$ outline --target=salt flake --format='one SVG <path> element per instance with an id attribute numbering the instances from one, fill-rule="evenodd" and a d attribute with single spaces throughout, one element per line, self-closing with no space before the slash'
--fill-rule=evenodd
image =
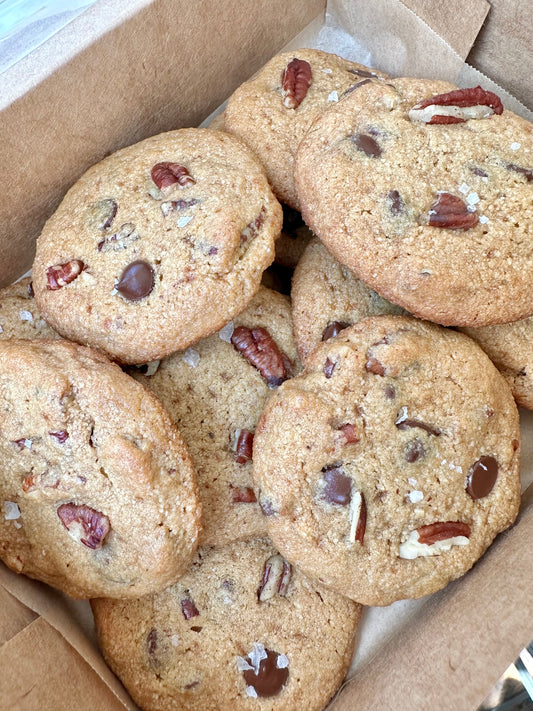
<path id="1" fill-rule="evenodd" d="M 234 327 L 233 321 L 231 321 L 223 327 L 218 333 L 220 338 L 224 341 L 230 343 L 232 335 L 233 335 Z"/>
<path id="2" fill-rule="evenodd" d="M 323 68 L 321 71 L 326 74 L 332 74 L 332 69 L 330 68 Z"/>
<path id="3" fill-rule="evenodd" d="M 510 145 L 510 149 L 514 151 L 516 151 L 520 149 L 521 148 L 521 144 L 518 142 L 514 142 Z"/>
<path id="4" fill-rule="evenodd" d="M 192 216 L 186 216 L 184 215 L 179 218 L 177 222 L 177 226 L 181 228 L 186 226 L 192 219 Z"/>
<path id="5" fill-rule="evenodd" d="M 276 663 L 277 668 L 281 669 L 286 668 L 289 666 L 289 661 L 286 655 L 284 654 L 279 654 Z"/>
<path id="6" fill-rule="evenodd" d="M 412 478 L 408 478 L 408 482 L 410 486 L 415 487 L 417 486 L 417 481 L 416 479 L 411 477 Z"/>
<path id="7" fill-rule="evenodd" d="M 267 654 L 264 646 L 260 643 L 254 643 L 253 651 L 249 653 L 248 657 L 256 675 L 259 673 L 260 665 L 261 661 L 267 658 Z"/>
<path id="8" fill-rule="evenodd" d="M 470 189 L 470 187 L 464 182 L 459 186 L 458 190 L 465 195 L 469 193 Z"/>
<path id="9" fill-rule="evenodd" d="M 253 698 L 257 698 L 259 696 L 258 695 L 254 687 L 252 686 L 247 686 L 245 691 L 246 695 Z"/>
<path id="10" fill-rule="evenodd" d="M 26 321 L 30 322 L 33 321 L 33 316 L 31 312 L 26 310 L 20 310 L 19 315 L 21 321 Z"/>
<path id="11" fill-rule="evenodd" d="M 15 520 L 19 518 L 21 514 L 18 506 L 15 502 L 9 501 L 4 501 L 4 514 L 6 520 Z"/>
<path id="12" fill-rule="evenodd" d="M 418 490 L 412 490 L 407 496 L 411 503 L 417 503 L 423 500 L 424 496 L 422 491 Z"/>
<path id="13" fill-rule="evenodd" d="M 197 367 L 200 361 L 200 355 L 197 351 L 192 348 L 187 348 L 183 354 L 182 358 L 186 363 L 192 367 Z"/>
<path id="14" fill-rule="evenodd" d="M 466 200 L 469 205 L 474 205 L 478 203 L 480 199 L 478 194 L 475 192 L 471 192 L 467 195 Z"/>
<path id="15" fill-rule="evenodd" d="M 489 222 L 489 218 L 485 215 L 480 215 L 479 218 L 479 223 L 484 224 L 488 223 Z"/>
<path id="16" fill-rule="evenodd" d="M 237 656 L 237 667 L 238 671 L 254 670 L 253 669 L 253 667 L 248 663 L 246 659 L 240 656 Z"/>
<path id="17" fill-rule="evenodd" d="M 328 101 L 331 102 L 338 102 L 339 98 L 338 93 L 337 91 L 333 91 L 329 94 L 328 99 Z"/>

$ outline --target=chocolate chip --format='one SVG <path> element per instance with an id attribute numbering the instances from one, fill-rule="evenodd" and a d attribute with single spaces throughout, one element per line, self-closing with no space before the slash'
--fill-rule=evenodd
<path id="1" fill-rule="evenodd" d="M 158 646 L 158 632 L 156 628 L 152 628 L 149 632 L 147 636 L 146 643 L 148 655 L 151 657 L 155 656 Z"/>
<path id="2" fill-rule="evenodd" d="M 364 153 L 369 157 L 376 158 L 381 156 L 382 150 L 376 140 L 367 134 L 356 134 L 353 138 L 353 142 L 358 150 Z"/>
<path id="3" fill-rule="evenodd" d="M 27 287 L 28 295 L 31 298 L 35 297 L 34 296 L 34 292 L 33 283 L 31 280 Z"/>
<path id="4" fill-rule="evenodd" d="M 384 366 L 376 357 L 370 356 L 367 361 L 365 365 L 366 371 L 380 376 L 384 376 L 386 371 Z"/>
<path id="5" fill-rule="evenodd" d="M 388 399 L 394 399 L 396 395 L 396 393 L 395 388 L 391 385 L 389 384 L 385 386 L 385 391 L 384 389 L 385 397 Z"/>
<path id="6" fill-rule="evenodd" d="M 352 484 L 351 478 L 345 475 L 342 470 L 340 462 L 325 467 L 322 469 L 325 486 L 322 493 L 322 497 L 329 503 L 345 506 L 349 504 L 351 500 Z"/>
<path id="7" fill-rule="evenodd" d="M 467 480 L 466 491 L 473 499 L 479 499 L 488 495 L 492 490 L 495 484 L 498 474 L 498 462 L 492 455 L 484 455 L 474 463 L 469 472 Z"/>
<path id="8" fill-rule="evenodd" d="M 525 176 L 527 182 L 533 181 L 533 170 L 522 167 L 511 163 L 506 164 L 506 168 L 517 173 Z"/>
<path id="9" fill-rule="evenodd" d="M 140 300 L 150 294 L 154 286 L 154 271 L 151 265 L 144 261 L 138 260 L 126 266 L 116 287 L 117 291 L 126 299 L 132 301 Z"/>
<path id="10" fill-rule="evenodd" d="M 409 441 L 406 445 L 404 449 L 404 457 L 407 462 L 412 463 L 424 457 L 426 453 L 424 445 L 422 441 L 418 439 L 414 439 Z"/>
<path id="11" fill-rule="evenodd" d="M 252 488 L 243 486 L 232 487 L 232 503 L 255 503 L 257 500 L 256 496 Z"/>
<path id="12" fill-rule="evenodd" d="M 393 215 L 397 215 L 402 213 L 404 209 L 404 204 L 400 194 L 397 190 L 393 190 L 388 193 L 387 198 L 390 204 L 390 210 Z"/>
<path id="13" fill-rule="evenodd" d="M 190 597 L 186 597 L 181 600 L 181 607 L 182 613 L 185 619 L 188 620 L 199 615 L 200 614 L 194 602 Z"/>
<path id="14" fill-rule="evenodd" d="M 322 341 L 325 341 L 329 339 L 334 337 L 343 330 L 353 324 L 347 322 L 335 321 L 334 322 L 330 322 L 324 330 L 322 336 Z"/>
<path id="15" fill-rule="evenodd" d="M 337 362 L 331 361 L 329 357 L 328 357 L 324 365 L 323 370 L 324 374 L 327 379 L 331 378 L 334 370 L 336 368 Z"/>
<path id="16" fill-rule="evenodd" d="M 265 648 L 266 657 L 259 662 L 257 673 L 254 668 L 244 670 L 243 674 L 246 684 L 254 689 L 258 697 L 266 698 L 278 695 L 286 683 L 289 675 L 288 667 L 278 668 L 278 659 L 281 655 L 274 651 Z M 247 661 L 251 663 L 252 661 L 248 656 Z"/>

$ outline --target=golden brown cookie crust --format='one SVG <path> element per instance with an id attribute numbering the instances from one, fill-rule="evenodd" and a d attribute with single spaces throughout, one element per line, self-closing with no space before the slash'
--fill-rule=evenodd
<path id="1" fill-rule="evenodd" d="M 398 599 L 419 597 L 435 591 L 468 571 L 497 535 L 515 520 L 520 500 L 518 412 L 506 382 L 479 347 L 464 335 L 404 316 L 380 316 L 364 319 L 314 350 L 302 374 L 281 386 L 270 399 L 259 422 L 254 443 L 254 481 L 261 491 L 261 505 L 267 515 L 269 533 L 275 545 L 293 564 L 351 598 L 367 605 L 386 605 Z"/>
<path id="2" fill-rule="evenodd" d="M 74 597 L 135 597 L 159 590 L 174 582 L 186 569 L 196 549 L 200 524 L 200 509 L 193 466 L 182 439 L 158 400 L 100 353 L 64 340 L 0 340 L 0 393 L 2 415 L 0 419 L 0 495 L 5 515 L 0 517 L 0 555 L 8 567 L 61 589 Z"/>

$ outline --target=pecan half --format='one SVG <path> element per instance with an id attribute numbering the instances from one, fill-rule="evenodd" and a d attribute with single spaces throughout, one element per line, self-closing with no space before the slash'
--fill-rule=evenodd
<path id="1" fill-rule="evenodd" d="M 256 496 L 252 488 L 242 486 L 232 487 L 232 503 L 255 503 L 257 500 Z"/>
<path id="2" fill-rule="evenodd" d="M 465 122 L 470 119 L 477 119 L 486 118 L 494 113 L 502 115 L 503 109 L 502 102 L 496 94 L 478 86 L 473 88 L 459 89 L 443 94 L 434 96 L 424 100 L 415 105 L 409 112 L 410 121 L 417 121 L 432 124 L 448 124 Z"/>
<path id="3" fill-rule="evenodd" d="M 94 550 L 101 548 L 107 535 L 111 529 L 109 518 L 105 515 L 86 505 L 77 505 L 73 503 L 68 503 L 60 506 L 57 510 L 57 514 L 63 524 L 68 531 L 72 538 L 80 542 L 87 547 Z"/>
<path id="4" fill-rule="evenodd" d="M 282 90 L 283 104 L 286 108 L 295 109 L 299 106 L 306 96 L 309 88 L 312 82 L 312 72 L 310 64 L 306 61 L 294 57 L 287 65 L 282 74 Z"/>
<path id="5" fill-rule="evenodd" d="M 236 443 L 235 441 L 234 456 L 235 461 L 239 464 L 244 464 L 252 459 L 254 433 L 246 429 L 240 429 L 235 432 Z"/>
<path id="6" fill-rule="evenodd" d="M 184 166 L 171 162 L 163 162 L 155 164 L 151 171 L 151 177 L 153 181 L 161 191 L 165 191 L 169 188 L 176 184 L 182 188 L 186 187 L 195 183 L 195 181 Z"/>
<path id="7" fill-rule="evenodd" d="M 242 326 L 235 328 L 231 337 L 231 343 L 260 373 L 266 380 L 269 387 L 276 387 L 289 377 L 287 363 L 274 340 L 266 329 L 262 327 L 257 327 L 252 329 Z"/>
<path id="8" fill-rule="evenodd" d="M 460 536 L 470 538 L 470 526 L 464 522 L 456 521 L 448 521 L 446 522 L 437 522 L 425 525 L 417 529 L 419 543 L 424 544 L 431 545 L 436 542 Z"/>
<path id="9" fill-rule="evenodd" d="M 265 564 L 262 581 L 257 593 L 259 602 L 263 602 L 274 597 L 274 595 L 286 596 L 292 572 L 292 568 L 289 562 L 284 559 L 280 554 L 276 554 L 268 559 Z"/>
<path id="10" fill-rule="evenodd" d="M 462 230 L 470 229 L 478 223 L 478 217 L 476 213 L 469 211 L 465 202 L 459 197 L 447 192 L 440 192 L 436 201 L 431 207 L 428 214 L 428 223 L 430 226 L 449 229 Z"/>
<path id="11" fill-rule="evenodd" d="M 47 282 L 46 288 L 49 290 L 57 290 L 74 281 L 80 274 L 85 267 L 84 263 L 80 260 L 74 259 L 62 264 L 55 265 L 48 268 L 46 272 Z"/>

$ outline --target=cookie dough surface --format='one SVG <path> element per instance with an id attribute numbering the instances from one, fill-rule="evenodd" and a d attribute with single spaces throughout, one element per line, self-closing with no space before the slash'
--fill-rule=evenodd
<path id="1" fill-rule="evenodd" d="M 466 572 L 489 546 L 496 534 L 508 527 L 517 515 L 520 498 L 518 413 L 507 383 L 479 347 L 464 335 L 404 316 L 381 316 L 364 319 L 314 350 L 302 374 L 281 386 L 270 399 L 259 422 L 254 443 L 254 478 L 273 543 L 295 566 L 362 604 L 386 605 L 398 599 L 419 597 L 435 591 Z"/>
<path id="2" fill-rule="evenodd" d="M 295 209 L 299 210 L 299 201 L 293 175 L 294 157 L 300 142 L 316 117 L 329 106 L 338 101 L 342 94 L 352 86 L 365 78 L 378 81 L 387 78 L 386 74 L 326 52 L 309 49 L 299 49 L 294 51 L 281 53 L 270 60 L 256 77 L 241 85 L 230 98 L 224 113 L 226 130 L 242 138 L 262 161 L 273 189 L 280 200 Z M 298 104 L 293 108 L 291 104 L 292 95 L 287 96 L 283 88 L 283 75 L 289 64 L 295 61 L 305 63 L 303 70 L 308 72 L 309 76 L 293 78 L 293 83 L 298 83 L 296 90 Z M 303 68 L 293 65 L 295 73 L 300 74 Z"/>
<path id="3" fill-rule="evenodd" d="M 424 123 L 413 110 L 421 101 L 456 90 L 453 85 L 441 81 L 401 78 L 386 84 L 374 82 L 361 85 L 334 105 L 315 122 L 299 148 L 295 173 L 304 220 L 337 259 L 384 297 L 420 317 L 446 325 L 481 326 L 514 321 L 533 313 L 533 298 L 530 286 L 533 274 L 533 125 L 509 111 L 480 118 L 467 118 L 464 123 L 438 124 Z M 478 101 L 469 90 L 461 90 L 456 104 Z M 433 106 L 430 110 L 453 110 L 451 106 Z M 480 107 L 489 114 L 490 106 Z"/>
<path id="4" fill-rule="evenodd" d="M 136 597 L 165 588 L 186 570 L 196 550 L 200 521 L 200 509 L 193 467 L 182 438 L 157 399 L 98 352 L 63 340 L 0 340 L 0 498 L 4 515 L 0 516 L 0 557 L 15 571 L 43 581 L 75 597 Z"/>
<path id="5" fill-rule="evenodd" d="M 181 351 L 147 367 L 156 370 L 150 375 L 133 374 L 160 399 L 180 431 L 191 453 L 197 474 L 204 517 L 204 526 L 200 540 L 201 544 L 218 545 L 267 533 L 266 522 L 260 510 L 252 480 L 252 445 L 254 432 L 265 402 L 273 391 L 268 382 L 269 370 L 261 371 L 231 342 L 248 336 L 251 354 L 253 343 L 250 335 L 253 329 L 263 329 L 272 341 L 263 341 L 263 354 L 274 353 L 286 357 L 287 366 L 284 377 L 295 375 L 299 368 L 293 336 L 289 299 L 262 286 L 246 310 L 215 335 L 201 341 L 186 351 Z"/>
<path id="6" fill-rule="evenodd" d="M 35 303 L 31 277 L 26 277 L 0 290 L 0 339 L 15 338 L 24 338 L 28 339 L 39 338 L 55 338 L 59 337 L 42 317 Z"/>
<path id="7" fill-rule="evenodd" d="M 141 363 L 163 357 L 214 332 L 245 308 L 260 284 L 262 272 L 274 259 L 274 242 L 281 230 L 282 209 L 270 190 L 262 167 L 242 142 L 221 131 L 191 128 L 160 134 L 118 151 L 87 171 L 70 190 L 39 236 L 32 276 L 36 301 L 45 319 L 65 337 L 96 347 L 125 363 Z"/>
<path id="8" fill-rule="evenodd" d="M 136 601 L 93 600 L 92 604 L 101 648 L 108 663 L 140 706 L 147 711 L 209 711 L 217 709 L 288 711 L 322 711 L 347 672 L 354 646 L 354 635 L 361 608 L 344 597 L 313 583 L 286 562 L 265 538 L 218 548 L 202 548 L 187 574 L 175 585 L 159 594 Z"/>

